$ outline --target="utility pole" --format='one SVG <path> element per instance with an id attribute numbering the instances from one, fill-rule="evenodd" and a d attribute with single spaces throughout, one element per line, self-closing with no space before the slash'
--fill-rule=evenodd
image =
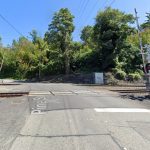
<path id="1" fill-rule="evenodd" d="M 147 73 L 147 77 L 146 75 L 147 79 L 146 77 L 147 81 L 146 86 L 147 90 L 149 90 L 149 97 L 150 95 L 150 45 L 145 45 L 145 47 L 143 48 L 145 48 L 147 53 L 146 54 L 146 58 L 147 62 L 146 67 Z"/>
<path id="2" fill-rule="evenodd" d="M 142 57 L 143 65 L 144 70 L 145 74 L 147 74 L 145 62 L 145 58 L 144 54 L 145 56 L 142 42 L 141 32 L 139 23 L 137 13 L 136 7 L 135 9 L 135 16 L 137 25 L 138 33 L 139 43 Z"/>

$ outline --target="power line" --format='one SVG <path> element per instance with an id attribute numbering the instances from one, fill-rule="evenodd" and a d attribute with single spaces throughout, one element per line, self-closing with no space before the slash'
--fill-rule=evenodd
<path id="1" fill-rule="evenodd" d="M 90 20 L 93 13 L 92 11 L 95 10 L 95 9 L 98 4 L 99 0 L 97 0 L 95 4 L 93 6 L 91 10 L 89 11 L 90 13 L 85 20 L 86 20 L 85 24 L 87 24 Z M 104 7 L 107 3 L 109 0 L 106 0 L 102 6 L 100 7 Z M 81 27 L 78 29 L 81 30 L 83 28 Z"/>
<path id="2" fill-rule="evenodd" d="M 95 4 L 94 6 L 93 4 L 93 6 L 90 12 L 92 12 L 89 14 L 91 15 L 87 17 L 89 18 L 85 20 L 87 20 L 86 23 L 88 23 L 93 13 L 92 11 L 95 10 L 95 9 L 98 4 L 99 0 L 97 0 Z M 104 2 L 109 1 L 107 0 Z"/>
<path id="3" fill-rule="evenodd" d="M 102 5 L 105 6 L 109 1 L 110 0 L 106 0 L 104 4 Z"/>
<path id="4" fill-rule="evenodd" d="M 109 2 L 109 0 L 106 0 L 103 5 L 101 6 L 103 8 L 104 7 L 106 8 L 106 7 L 111 7 L 115 3 L 116 0 L 112 0 L 110 4 L 106 5 Z M 91 9 L 91 11 L 89 11 L 90 12 L 90 16 L 88 15 L 88 16 L 86 20 L 87 20 L 86 23 L 88 23 L 89 22 L 90 18 L 92 16 L 92 13 L 91 12 L 92 12 L 92 10 L 94 10 L 96 8 L 97 5 L 99 0 L 96 1 L 95 5 L 93 5 L 92 9 Z M 81 14 L 81 19 L 84 13 L 85 13 L 86 8 L 89 2 L 89 0 L 87 0 L 86 4 L 85 5 L 83 10 L 83 13 Z M 83 27 L 83 26 L 81 26 L 77 28 L 77 31 L 79 33 Z M 105 5 L 106 5 L 106 6 Z"/>
<path id="5" fill-rule="evenodd" d="M 108 6 L 104 6 L 108 3 L 109 0 L 106 0 L 102 6 L 101 8 L 106 7 L 110 7 L 114 4 L 116 0 L 112 0 L 112 1 Z M 95 9 L 99 1 L 100 0 L 97 0 L 97 2 L 95 4 L 92 8 L 90 12 Z M 89 19 L 87 19 L 86 23 L 88 23 L 90 19 L 91 16 L 92 16 L 92 12 L 89 18 L 89 15 L 88 17 Z M 81 28 L 80 27 L 80 29 L 81 29 Z"/>
<path id="6" fill-rule="evenodd" d="M 81 15 L 81 19 L 84 14 L 87 7 L 90 0 L 87 0 L 83 9 L 83 11 Z"/>
<path id="7" fill-rule="evenodd" d="M 80 6 L 79 9 L 79 17 L 81 13 L 82 12 L 82 8 L 83 8 L 86 1 L 85 0 L 81 0 L 79 6 Z"/>
<path id="8" fill-rule="evenodd" d="M 87 7 L 90 0 L 88 0 L 83 2 L 86 2 L 83 4 L 86 4 L 81 6 L 83 6 L 83 10 L 81 15 L 80 18 L 81 20 L 85 12 Z M 80 28 L 81 27 L 78 27 L 79 29 L 76 30 L 80 30 Z M 80 22 L 80 24 L 81 24 L 81 23 Z"/>
<path id="9" fill-rule="evenodd" d="M 108 7 L 110 7 L 114 4 L 116 0 L 112 0 L 112 2 L 110 3 Z"/>
<path id="10" fill-rule="evenodd" d="M 0 15 L 1 19 L 7 23 L 13 30 L 19 34 L 19 35 L 24 37 L 24 35 L 13 25 L 1 14 Z"/>

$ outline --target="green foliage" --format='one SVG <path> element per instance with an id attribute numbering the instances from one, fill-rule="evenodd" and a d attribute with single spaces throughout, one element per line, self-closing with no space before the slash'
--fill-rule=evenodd
<path id="1" fill-rule="evenodd" d="M 76 72 L 96 72 L 100 71 L 105 72 L 110 72 L 106 75 L 108 78 L 108 84 L 117 84 L 118 80 L 124 80 L 128 75 L 132 80 L 136 80 L 140 79 L 143 74 L 141 67 L 142 61 L 140 53 L 138 36 L 136 28 L 131 27 L 131 25 L 134 21 L 134 17 L 130 14 L 126 14 L 122 12 L 117 9 L 113 9 L 109 7 L 102 11 L 97 14 L 94 26 L 85 26 L 81 32 L 81 42 L 76 42 L 72 40 L 72 34 L 75 28 L 73 22 L 74 17 L 71 13 L 67 8 L 63 8 L 56 12 L 53 17 L 51 22 L 48 27 L 48 30 L 45 34 L 44 38 L 41 38 L 36 30 L 32 30 L 30 34 L 32 40 L 31 41 L 24 37 L 20 37 L 18 40 L 14 40 L 11 47 L 3 47 L 0 37 L 0 66 L 1 68 L 0 77 L 10 77 L 22 79 L 23 78 L 40 78 L 51 75 L 63 74 L 66 73 L 66 74 Z M 147 14 L 147 21 L 142 25 L 143 29 L 141 34 L 143 43 L 143 45 L 150 44 L 149 14 Z"/>
<path id="2" fill-rule="evenodd" d="M 76 68 L 74 68 L 78 71 L 82 71 L 89 72 L 99 71 L 99 68 L 97 67 L 99 62 L 98 61 L 98 53 L 94 50 L 88 47 L 89 46 L 84 46 L 84 47 L 79 50 L 81 51 L 76 52 L 74 55 L 74 66 L 76 66 Z"/>
<path id="3" fill-rule="evenodd" d="M 150 44 L 150 29 L 146 29 L 141 32 L 142 41 L 143 45 Z M 127 41 L 133 45 L 137 47 L 139 47 L 139 44 L 138 33 L 134 33 L 136 34 L 133 34 L 129 36 L 128 35 Z"/>
<path id="4" fill-rule="evenodd" d="M 118 81 L 111 72 L 107 72 L 109 73 L 105 73 L 105 77 L 106 79 L 105 83 L 109 85 L 117 85 L 118 83 Z"/>
<path id="5" fill-rule="evenodd" d="M 124 71 L 117 69 L 115 69 L 115 77 L 119 80 L 125 80 L 126 76 L 126 73 Z"/>
<path id="6" fill-rule="evenodd" d="M 144 29 L 148 29 L 149 28 L 150 30 L 150 13 L 146 13 L 147 20 L 146 21 L 146 22 L 141 25 L 141 28 Z"/>
<path id="7" fill-rule="evenodd" d="M 84 45 L 91 47 L 92 47 L 94 43 L 93 38 L 93 33 L 94 31 L 92 26 L 85 26 L 81 32 L 81 40 L 82 40 Z"/>
<path id="8" fill-rule="evenodd" d="M 136 73 L 130 73 L 128 76 L 131 81 L 137 81 L 141 79 L 142 77 L 139 72 L 134 72 Z"/>
<path id="9" fill-rule="evenodd" d="M 2 64 L 2 58 L 3 60 L 3 65 L 1 69 L 0 76 L 0 77 L 4 78 L 3 77 L 7 78 L 5 77 L 15 77 L 17 67 L 16 66 L 16 60 L 15 53 L 10 50 L 12 49 L 6 48 L 1 48 L 0 53 L 1 55 L 2 53 L 1 57 L 3 54 L 3 58 L 2 56 L 0 61 Z"/>
<path id="10" fill-rule="evenodd" d="M 96 23 L 94 27 L 94 32 L 95 40 L 97 43 L 97 44 L 99 51 L 99 58 L 101 61 L 101 68 L 104 70 L 109 70 L 109 68 L 114 68 L 115 66 L 115 60 L 118 55 L 125 46 L 126 48 L 125 41 L 128 35 L 130 35 L 133 29 L 127 24 L 132 23 L 133 23 L 134 19 L 134 18 L 132 15 L 123 13 L 116 9 L 107 8 L 107 9 L 102 12 L 98 13 L 97 17 L 96 18 Z"/>
<path id="11" fill-rule="evenodd" d="M 68 74 L 70 71 L 70 54 L 71 49 L 70 49 L 72 38 L 71 36 L 74 30 L 73 19 L 74 17 L 67 8 L 61 8 L 59 12 L 55 13 L 51 23 L 50 22 L 48 30 L 45 35 L 45 39 L 48 43 L 48 44 L 53 46 L 53 48 L 59 50 L 59 52 L 63 57 L 64 63 L 63 61 L 63 66 L 65 69 L 66 74 Z"/>

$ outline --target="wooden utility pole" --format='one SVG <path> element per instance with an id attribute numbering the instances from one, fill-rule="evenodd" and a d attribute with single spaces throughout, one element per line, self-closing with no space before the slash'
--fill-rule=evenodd
<path id="1" fill-rule="evenodd" d="M 142 57 L 143 65 L 144 70 L 145 74 L 147 74 L 145 62 L 145 58 L 144 54 L 145 56 L 142 42 L 141 32 L 139 23 L 137 13 L 136 7 L 135 9 L 135 16 L 137 25 L 138 33 L 139 43 Z"/>

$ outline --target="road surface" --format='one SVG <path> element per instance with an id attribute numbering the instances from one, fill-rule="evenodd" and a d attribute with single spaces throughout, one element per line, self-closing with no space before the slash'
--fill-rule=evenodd
<path id="1" fill-rule="evenodd" d="M 1 119 L 0 126 L 0 149 L 5 150 L 150 150 L 150 102 L 147 100 L 143 102 L 138 101 L 134 101 L 127 99 L 123 99 L 116 95 L 106 90 L 96 90 L 92 87 L 88 87 L 70 84 L 59 84 L 37 83 L 28 83 L 21 85 L 28 91 L 30 95 L 16 98 L 0 98 L 0 112 L 1 110 L 0 119 Z"/>

